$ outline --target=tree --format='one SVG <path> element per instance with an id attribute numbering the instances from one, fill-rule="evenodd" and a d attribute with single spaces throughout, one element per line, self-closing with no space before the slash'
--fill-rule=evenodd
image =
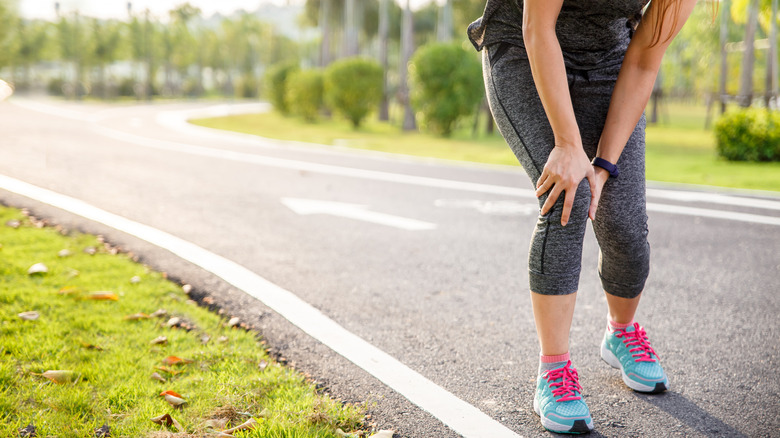
<path id="1" fill-rule="evenodd" d="M 99 79 L 98 80 L 101 97 L 105 99 L 108 97 L 108 89 L 105 72 L 107 65 L 117 60 L 117 58 L 123 37 L 119 23 L 112 21 L 105 21 L 92 19 L 92 38 L 95 42 L 92 44 L 93 50 L 91 57 L 98 68 Z"/>
<path id="2" fill-rule="evenodd" d="M 744 51 L 742 61 L 742 66 L 740 80 L 739 97 L 739 104 L 744 107 L 748 107 L 751 105 L 753 96 L 753 71 L 755 55 L 754 44 L 756 30 L 758 18 L 758 0 L 752 0 L 748 6 L 748 16 L 744 41 Z"/>
<path id="3" fill-rule="evenodd" d="M 324 84 L 325 100 L 330 108 L 340 113 L 353 123 L 353 128 L 357 129 L 365 118 L 378 104 L 381 98 L 382 69 L 375 61 L 363 58 L 355 57 L 342 59 L 331 64 L 325 72 Z"/>

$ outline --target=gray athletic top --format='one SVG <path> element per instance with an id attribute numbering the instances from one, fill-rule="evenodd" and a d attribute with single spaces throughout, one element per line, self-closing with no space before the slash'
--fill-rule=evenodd
<path id="1" fill-rule="evenodd" d="M 570 68 L 586 70 L 621 63 L 631 37 L 636 26 L 641 18 L 642 10 L 649 0 L 564 0 L 556 25 L 556 31 L 563 53 L 565 65 Z M 524 47 L 522 32 L 523 0 L 488 0 L 483 15 L 468 27 L 468 36 L 478 51 L 491 44 L 502 42 Z"/>

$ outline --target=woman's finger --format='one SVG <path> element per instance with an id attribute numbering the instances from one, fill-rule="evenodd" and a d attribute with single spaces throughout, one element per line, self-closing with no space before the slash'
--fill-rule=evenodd
<path id="1" fill-rule="evenodd" d="M 544 182 L 537 186 L 536 192 L 535 193 L 536 197 L 540 197 L 541 196 L 551 188 L 554 184 L 553 179 L 548 177 L 549 178 L 545 178 Z"/>
<path id="2" fill-rule="evenodd" d="M 563 209 L 561 219 L 561 226 L 567 226 L 568 222 L 573 205 L 576 194 L 577 189 L 577 185 L 571 185 L 565 192 L 565 196 L 563 205 Z"/>
<path id="3" fill-rule="evenodd" d="M 537 189 L 541 187 L 548 179 L 549 174 L 546 168 L 544 168 L 540 176 L 537 181 L 536 186 Z"/>
<path id="4" fill-rule="evenodd" d="M 561 184 L 554 185 L 547 198 L 542 208 L 541 213 L 543 215 L 547 214 L 548 212 L 553 206 L 557 200 L 560 194 L 563 190 Z"/>
<path id="5" fill-rule="evenodd" d="M 600 199 L 600 187 L 596 180 L 596 175 L 592 168 L 586 176 L 590 186 L 591 198 L 588 214 L 591 220 L 595 220 L 595 215 L 599 199 Z"/>

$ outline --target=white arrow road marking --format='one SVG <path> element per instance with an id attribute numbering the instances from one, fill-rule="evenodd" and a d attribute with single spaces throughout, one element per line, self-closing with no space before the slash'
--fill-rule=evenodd
<path id="1" fill-rule="evenodd" d="M 538 203 L 522 203 L 515 201 L 485 201 L 473 199 L 438 199 L 434 201 L 434 206 L 444 208 L 450 208 L 473 209 L 481 213 L 491 215 L 521 215 L 525 216 L 536 215 L 540 212 Z"/>
<path id="2" fill-rule="evenodd" d="M 373 223 L 410 231 L 429 230 L 437 228 L 437 224 L 376 212 L 368 211 L 368 206 L 365 205 L 295 198 L 282 198 L 281 202 L 296 213 L 300 215 L 325 214 Z"/>
<path id="3" fill-rule="evenodd" d="M 365 340 L 350 332 L 315 308 L 292 293 L 272 283 L 246 268 L 234 262 L 180 238 L 151 227 L 95 207 L 85 202 L 5 176 L 0 174 L 0 188 L 41 202 L 103 224 L 151 243 L 222 278 L 229 283 L 261 301 L 308 334 L 369 373 L 421 408 L 427 411 L 465 438 L 522 438 L 474 406 L 467 403 Z"/>

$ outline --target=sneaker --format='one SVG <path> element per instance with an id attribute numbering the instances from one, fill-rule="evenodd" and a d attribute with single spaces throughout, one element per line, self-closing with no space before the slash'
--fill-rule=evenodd
<path id="1" fill-rule="evenodd" d="M 576 369 L 571 367 L 571 361 L 567 361 L 564 367 L 543 372 L 538 378 L 533 405 L 535 413 L 540 416 L 542 425 L 551 432 L 576 434 L 589 432 L 593 430 L 593 422 L 588 407 L 580 396 L 582 389 L 579 383 Z"/>
<path id="2" fill-rule="evenodd" d="M 649 393 L 658 393 L 668 390 L 670 386 L 667 376 L 660 364 L 658 356 L 651 346 L 644 329 L 638 323 L 634 324 L 624 329 L 616 329 L 611 332 L 608 326 L 601 348 L 601 356 L 603 360 L 613 367 L 621 370 L 622 378 L 625 384 L 635 391 Z"/>

